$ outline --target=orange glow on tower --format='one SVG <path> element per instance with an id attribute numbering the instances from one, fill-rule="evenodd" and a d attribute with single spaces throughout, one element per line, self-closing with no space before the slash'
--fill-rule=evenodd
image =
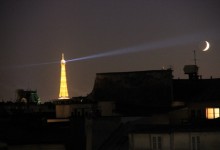
<path id="1" fill-rule="evenodd" d="M 69 99 L 67 84 L 66 72 L 66 68 L 65 67 L 66 61 L 64 59 L 64 54 L 62 54 L 61 67 L 61 75 L 60 84 L 60 88 L 59 99 Z"/>

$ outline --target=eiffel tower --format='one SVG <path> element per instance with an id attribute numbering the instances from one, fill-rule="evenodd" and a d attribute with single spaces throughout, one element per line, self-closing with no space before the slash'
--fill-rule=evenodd
<path id="1" fill-rule="evenodd" d="M 67 84 L 66 72 L 66 68 L 65 67 L 66 61 L 64 59 L 64 54 L 62 53 L 61 68 L 61 75 L 60 84 L 60 88 L 59 99 L 69 99 Z"/>

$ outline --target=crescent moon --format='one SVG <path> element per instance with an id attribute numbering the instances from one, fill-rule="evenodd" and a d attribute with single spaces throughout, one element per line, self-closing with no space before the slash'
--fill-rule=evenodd
<path id="1" fill-rule="evenodd" d="M 203 48 L 203 51 L 207 51 L 210 47 L 210 45 L 208 41 L 204 41 L 206 42 L 206 46 L 204 50 Z"/>

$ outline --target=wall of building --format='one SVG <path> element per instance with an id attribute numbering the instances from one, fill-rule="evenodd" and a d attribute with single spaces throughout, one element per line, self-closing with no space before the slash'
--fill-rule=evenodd
<path id="1" fill-rule="evenodd" d="M 129 134 L 129 150 L 139 150 L 150 149 L 150 139 L 149 134 Z"/>
<path id="2" fill-rule="evenodd" d="M 170 138 L 169 134 L 149 134 L 141 133 L 139 134 L 129 134 L 129 150 L 149 150 L 153 149 L 153 142 L 152 138 L 155 137 L 161 137 L 162 140 L 161 141 L 162 149 L 164 150 L 168 150 L 172 149 L 170 147 Z"/>
<path id="3" fill-rule="evenodd" d="M 180 109 L 171 111 L 169 117 L 170 115 L 170 123 L 173 124 L 182 124 L 188 122 L 189 118 L 189 109 L 187 108 L 182 108 Z"/>
<path id="4" fill-rule="evenodd" d="M 115 108 L 115 102 L 111 101 L 101 101 L 99 102 L 98 103 L 98 108 L 100 109 L 101 115 L 102 116 L 114 116 L 113 111 Z"/>
<path id="5" fill-rule="evenodd" d="M 200 136 L 201 146 L 201 150 L 219 150 L 220 146 L 220 132 L 206 132 L 202 133 L 194 133 L 197 134 Z"/>
<path id="6" fill-rule="evenodd" d="M 68 118 L 72 116 L 72 115 L 75 116 L 84 116 L 88 114 L 89 114 L 90 110 L 91 112 L 92 106 L 91 104 L 57 104 L 56 107 L 56 118 Z"/>
<path id="7" fill-rule="evenodd" d="M 12 145 L 8 146 L 8 149 L 11 150 L 65 150 L 65 145 L 59 144 L 35 144 L 35 145 L 33 144 L 31 145 Z"/>
<path id="8" fill-rule="evenodd" d="M 102 149 L 106 149 L 106 144 L 109 148 L 109 144 L 111 144 L 109 139 L 112 139 L 109 137 L 113 136 L 118 133 L 121 132 L 121 118 L 119 117 L 99 117 L 101 118 L 96 118 L 91 121 L 92 120 L 87 120 L 87 133 L 89 134 L 87 139 L 87 143 L 90 144 L 92 144 L 92 148 L 93 150 Z M 88 138 L 90 137 L 91 139 Z M 91 149 L 86 149 L 89 150 Z M 90 128 L 89 126 L 90 124 Z M 91 135 L 92 133 L 92 137 Z M 116 137 L 118 137 L 117 135 Z"/>
<path id="9" fill-rule="evenodd" d="M 175 132 L 170 134 L 166 133 L 157 134 L 147 133 L 141 133 L 129 134 L 129 150 L 152 150 L 152 137 L 154 136 L 158 137 L 159 135 L 161 138 L 161 145 L 163 150 L 212 150 L 219 150 L 220 144 L 220 132 Z M 196 140 L 194 144 L 195 149 L 193 149 L 193 143 L 192 138 L 194 137 L 200 139 Z"/>
<path id="10" fill-rule="evenodd" d="M 67 118 L 71 116 L 71 105 L 56 105 L 56 118 Z"/>
<path id="11" fill-rule="evenodd" d="M 172 141 L 173 146 L 172 144 L 173 149 L 178 150 L 190 150 L 190 135 L 189 133 L 185 133 L 179 132 L 181 133 L 176 133 L 172 134 L 173 138 L 172 137 L 173 143 Z"/>

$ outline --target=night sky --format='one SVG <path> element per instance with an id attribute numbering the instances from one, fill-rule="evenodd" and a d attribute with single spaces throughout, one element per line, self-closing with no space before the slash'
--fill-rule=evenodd
<path id="1" fill-rule="evenodd" d="M 69 62 L 66 64 L 69 93 L 70 97 L 75 96 L 84 96 L 90 93 L 93 88 L 96 73 L 109 72 L 139 71 L 144 70 L 155 70 L 172 67 L 174 71 L 174 78 L 187 78 L 183 71 L 183 65 L 194 64 L 193 57 L 193 50 L 195 50 L 198 59 L 199 71 L 203 78 L 220 78 L 220 2 L 216 0 L 114 0 L 0 0 L 0 48 L 1 52 L 0 57 L 0 100 L 12 100 L 16 99 L 16 89 L 25 89 L 37 90 L 40 97 L 43 102 L 53 99 L 58 98 L 60 77 L 60 63 L 62 51 L 66 60 L 98 55 L 100 57 Z M 205 40 L 210 42 L 211 48 L 206 52 L 201 51 L 205 46 Z"/>

